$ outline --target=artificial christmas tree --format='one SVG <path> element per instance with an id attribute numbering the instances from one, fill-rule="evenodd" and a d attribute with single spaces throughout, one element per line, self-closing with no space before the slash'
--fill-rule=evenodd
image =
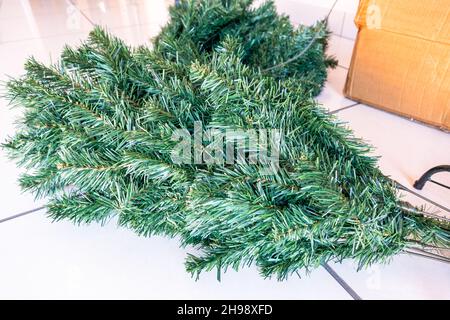
<path id="1" fill-rule="evenodd" d="M 18 133 L 4 145 L 19 164 L 30 170 L 20 180 L 22 188 L 50 198 L 48 215 L 55 220 L 68 219 L 77 223 L 104 222 L 117 215 L 119 224 L 145 236 L 155 235 L 180 236 L 184 245 L 198 246 L 205 253 L 199 257 L 189 256 L 186 268 L 195 275 L 204 270 L 235 268 L 248 264 L 257 264 L 263 276 L 276 276 L 281 279 L 301 268 L 312 268 L 332 259 L 356 258 L 362 266 L 385 260 L 408 246 L 426 245 L 449 247 L 449 221 L 431 217 L 399 200 L 394 184 L 376 168 L 376 159 L 367 155 L 368 147 L 323 110 L 313 99 L 325 82 L 327 68 L 337 63 L 325 55 L 328 34 L 325 21 L 311 27 L 293 28 L 286 17 L 278 16 L 271 1 L 257 9 L 250 8 L 251 1 L 209 0 L 205 1 L 181 1 L 180 5 L 171 9 L 171 20 L 155 40 L 152 49 L 146 47 L 132 48 L 98 28 L 91 33 L 88 41 L 78 48 L 65 48 L 59 65 L 47 67 L 32 59 L 26 63 L 26 76 L 8 83 L 9 97 L 13 102 L 26 108 Z M 223 142 L 241 142 L 231 154 L 240 160 L 229 164 L 226 152 L 212 152 L 204 145 L 188 144 L 189 156 L 174 162 L 174 151 L 180 143 L 179 138 L 196 136 L 199 123 L 208 133 L 205 140 L 212 140 L 211 133 L 234 132 L 234 136 L 220 136 Z M 269 130 L 282 132 L 278 144 L 261 134 Z M 258 133 L 257 144 L 249 144 L 242 132 Z M 193 159 L 200 148 L 200 161 Z M 278 155 L 271 159 L 269 151 Z M 286 64 L 294 55 L 299 57 Z M 249 161 L 256 155 L 258 161 Z"/>

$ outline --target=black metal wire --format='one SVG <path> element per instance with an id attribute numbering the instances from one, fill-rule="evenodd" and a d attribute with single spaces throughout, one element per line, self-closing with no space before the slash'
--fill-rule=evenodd
<path id="1" fill-rule="evenodd" d="M 428 181 L 435 184 L 439 186 L 450 190 L 450 186 L 448 186 L 437 181 L 431 179 L 429 180 Z"/>
<path id="2" fill-rule="evenodd" d="M 450 213 L 450 208 L 444 207 L 446 206 L 441 205 L 436 202 L 432 200 L 427 198 L 428 197 L 423 196 L 416 192 L 410 189 L 398 182 L 392 179 L 391 179 L 397 186 L 400 190 L 403 190 L 408 192 L 424 200 L 441 209 Z"/>
<path id="3" fill-rule="evenodd" d="M 44 209 L 46 208 L 46 206 L 42 206 L 40 207 L 23 212 L 18 214 L 14 215 L 1 219 L 0 218 L 0 223 L 2 223 L 16 218 L 30 214 Z"/>
<path id="4" fill-rule="evenodd" d="M 437 261 L 438 262 L 450 264 L 450 259 L 444 257 L 439 255 L 434 254 L 421 250 L 421 252 L 416 252 L 405 249 L 405 250 L 402 251 L 406 254 L 408 254 L 413 255 L 431 260 Z"/>
<path id="5" fill-rule="evenodd" d="M 355 103 L 353 104 L 352 104 L 348 106 L 346 106 L 336 110 L 328 112 L 328 114 L 336 114 L 340 112 L 351 108 L 356 106 L 360 104 L 361 103 Z"/>
<path id="6" fill-rule="evenodd" d="M 422 190 L 425 185 L 428 181 L 430 181 L 432 176 L 438 173 L 445 172 L 450 172 L 450 165 L 439 165 L 441 166 L 437 166 L 430 169 L 421 176 L 414 184 L 414 188 L 419 189 L 417 190 Z"/>
<path id="7" fill-rule="evenodd" d="M 351 286 L 346 283 L 345 280 L 338 275 L 333 268 L 331 268 L 326 262 L 322 264 L 323 267 L 346 292 L 355 300 L 362 300 L 362 298 L 355 292 Z"/>

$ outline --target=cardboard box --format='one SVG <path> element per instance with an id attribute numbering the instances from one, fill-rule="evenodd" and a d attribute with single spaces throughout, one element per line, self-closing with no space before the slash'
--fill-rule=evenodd
<path id="1" fill-rule="evenodd" d="M 355 22 L 359 30 L 345 89 L 345 95 L 351 99 L 430 124 L 450 131 L 450 0 L 361 0 Z"/>

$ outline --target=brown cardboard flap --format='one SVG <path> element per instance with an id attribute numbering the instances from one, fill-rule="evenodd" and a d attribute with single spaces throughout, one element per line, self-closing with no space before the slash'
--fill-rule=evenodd
<path id="1" fill-rule="evenodd" d="M 361 0 L 355 22 L 360 27 L 345 88 L 345 95 L 352 99 L 443 128 L 450 130 L 450 0 L 421 1 L 417 0 Z"/>
<path id="2" fill-rule="evenodd" d="M 358 100 L 404 115 L 412 117 L 422 121 L 450 129 L 450 53 L 449 46 L 424 40 L 377 30 L 362 29 L 359 33 L 357 47 L 354 53 L 353 61 L 350 69 L 345 90 L 345 94 L 349 97 Z"/>
<path id="3" fill-rule="evenodd" d="M 443 43 L 450 44 L 450 0 L 361 0 L 355 22 L 358 28 L 376 29 L 420 38 Z"/>

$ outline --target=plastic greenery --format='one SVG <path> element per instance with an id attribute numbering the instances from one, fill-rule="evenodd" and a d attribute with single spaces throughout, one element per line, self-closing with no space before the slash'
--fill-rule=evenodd
<path id="1" fill-rule="evenodd" d="M 107 222 L 115 215 L 119 224 L 146 236 L 156 235 L 179 236 L 184 245 L 193 245 L 202 250 L 202 256 L 188 256 L 187 270 L 195 274 L 216 268 L 221 271 L 255 263 L 264 277 L 275 276 L 281 280 L 301 268 L 311 269 L 327 261 L 354 258 L 363 266 L 383 261 L 405 249 L 419 244 L 449 248 L 449 222 L 425 216 L 419 209 L 408 206 L 399 199 L 395 186 L 378 170 L 376 158 L 368 155 L 368 146 L 353 137 L 351 132 L 324 111 L 313 98 L 323 86 L 328 68 L 336 65 L 336 61 L 325 55 L 328 34 L 325 22 L 318 22 L 315 26 L 294 28 L 286 17 L 278 15 L 271 1 L 254 10 L 246 0 L 209 0 L 205 1 L 183 1 L 171 10 L 171 21 L 149 47 L 132 48 L 99 28 L 94 29 L 86 42 L 77 48 L 65 48 L 58 65 L 46 66 L 31 58 L 26 64 L 26 76 L 8 83 L 8 96 L 12 102 L 26 108 L 17 133 L 4 146 L 19 165 L 29 169 L 20 179 L 21 186 L 41 197 L 49 197 L 48 214 L 54 220 L 68 219 L 76 223 Z M 278 169 L 269 174 L 261 174 L 260 165 L 174 164 L 170 154 L 177 142 L 171 136 L 178 128 L 193 133 L 195 121 L 201 121 L 205 129 L 282 129 L 283 135 Z M 308 47 L 302 57 L 288 64 L 282 63 Z"/>

